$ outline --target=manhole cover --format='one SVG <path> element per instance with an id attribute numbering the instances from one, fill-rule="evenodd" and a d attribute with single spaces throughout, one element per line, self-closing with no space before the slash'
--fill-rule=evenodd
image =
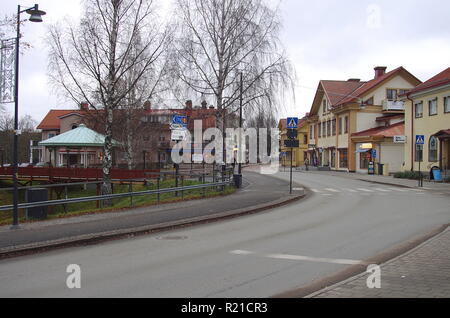
<path id="1" fill-rule="evenodd" d="M 157 237 L 158 240 L 185 240 L 189 237 L 185 236 L 165 236 L 161 237 Z"/>

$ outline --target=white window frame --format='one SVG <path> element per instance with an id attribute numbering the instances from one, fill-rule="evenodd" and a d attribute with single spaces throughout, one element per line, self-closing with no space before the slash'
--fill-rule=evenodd
<path id="1" fill-rule="evenodd" d="M 449 96 L 445 96 L 444 99 L 444 113 L 450 113 L 450 94 Z"/>
<path id="2" fill-rule="evenodd" d="M 428 108 L 429 116 L 434 116 L 438 115 L 438 107 L 437 105 L 438 99 L 436 98 L 432 99 L 431 98 L 428 102 Z M 434 109 L 435 107 L 435 113 L 431 113 L 431 106 L 433 102 L 435 106 Z"/>
<path id="3" fill-rule="evenodd" d="M 414 108 L 415 118 L 423 118 L 423 103 L 424 105 L 423 101 L 418 102 L 414 103 Z M 418 116 L 417 107 L 419 104 L 421 107 L 421 111 L 420 116 Z"/>

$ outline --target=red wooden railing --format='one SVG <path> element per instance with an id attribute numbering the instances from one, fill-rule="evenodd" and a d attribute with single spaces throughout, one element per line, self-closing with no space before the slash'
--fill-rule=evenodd
<path id="1" fill-rule="evenodd" d="M 94 168 L 71 168 L 37 167 L 18 167 L 18 177 L 23 178 L 36 178 L 40 177 L 52 179 L 54 178 L 59 179 L 88 180 L 101 180 L 103 176 L 102 169 Z M 160 170 L 133 170 L 117 169 L 113 168 L 111 171 L 111 178 L 114 179 L 119 180 L 142 179 L 156 177 Z M 0 176 L 8 176 L 12 175 L 12 167 L 0 167 Z"/>

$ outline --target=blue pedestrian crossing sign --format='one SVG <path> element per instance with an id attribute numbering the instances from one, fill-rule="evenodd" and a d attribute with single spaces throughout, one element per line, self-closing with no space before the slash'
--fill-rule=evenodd
<path id="1" fill-rule="evenodd" d="M 294 117 L 295 118 L 287 118 L 287 128 L 290 129 L 298 129 L 299 119 Z"/>
<path id="2" fill-rule="evenodd" d="M 416 135 L 416 145 L 424 145 L 425 143 L 425 136 L 423 135 Z"/>

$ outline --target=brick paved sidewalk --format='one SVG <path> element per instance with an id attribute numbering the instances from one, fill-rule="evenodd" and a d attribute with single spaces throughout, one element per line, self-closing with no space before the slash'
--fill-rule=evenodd
<path id="1" fill-rule="evenodd" d="M 381 265 L 381 289 L 369 289 L 366 282 L 370 274 L 364 273 L 308 296 L 314 298 L 450 298 L 450 227 L 447 230 L 407 253 Z"/>

